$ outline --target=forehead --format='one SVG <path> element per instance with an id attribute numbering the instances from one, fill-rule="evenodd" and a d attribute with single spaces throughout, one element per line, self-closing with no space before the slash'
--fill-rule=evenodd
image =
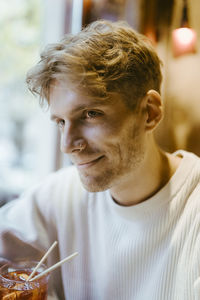
<path id="1" fill-rule="evenodd" d="M 124 105 L 124 102 L 118 94 L 110 96 L 109 98 L 103 99 L 96 98 L 85 94 L 79 90 L 74 91 L 76 90 L 71 89 L 63 82 L 56 82 L 55 84 L 51 85 L 50 90 L 49 101 L 49 105 L 51 114 L 58 115 L 62 115 L 65 111 L 70 113 L 79 110 L 89 107 L 101 106 L 112 107 L 113 111 L 115 108 L 119 104 Z"/>

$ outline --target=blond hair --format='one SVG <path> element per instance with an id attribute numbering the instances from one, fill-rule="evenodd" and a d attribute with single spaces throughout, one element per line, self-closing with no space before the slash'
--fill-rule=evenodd
<path id="1" fill-rule="evenodd" d="M 39 94 L 42 104 L 45 98 L 49 103 L 49 94 L 52 83 L 60 80 L 66 83 L 66 87 L 75 88 L 93 97 L 104 99 L 109 98 L 110 93 L 119 93 L 130 107 L 135 107 L 138 102 L 146 93 L 149 89 L 153 89 L 159 92 L 162 78 L 160 67 L 161 62 L 152 46 L 146 37 L 136 32 L 126 22 L 112 22 L 101 20 L 93 22 L 76 35 L 67 35 L 58 43 L 48 45 L 41 54 L 41 59 L 36 66 L 31 69 L 27 75 L 27 83 L 29 88 L 32 93 Z"/>

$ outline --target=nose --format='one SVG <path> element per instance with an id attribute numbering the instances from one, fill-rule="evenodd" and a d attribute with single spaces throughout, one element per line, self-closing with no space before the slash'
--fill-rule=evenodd
<path id="1" fill-rule="evenodd" d="M 84 138 L 82 136 L 81 138 L 80 130 L 75 125 L 70 122 L 65 122 L 65 124 L 63 129 L 61 132 L 61 137 L 60 148 L 63 153 L 65 153 L 69 154 L 75 152 L 80 152 L 85 149 L 86 145 L 86 142 Z"/>

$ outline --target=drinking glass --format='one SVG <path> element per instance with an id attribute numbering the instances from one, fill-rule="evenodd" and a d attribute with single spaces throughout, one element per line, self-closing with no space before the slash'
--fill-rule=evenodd
<path id="1" fill-rule="evenodd" d="M 49 273 L 48 273 L 37 280 L 31 281 L 27 281 L 28 276 L 31 274 L 38 262 L 30 261 L 21 261 L 17 262 L 9 262 L 0 268 L 0 300 L 47 300 L 47 291 L 48 287 Z M 39 268 L 34 276 L 42 272 L 47 268 L 43 263 Z"/>

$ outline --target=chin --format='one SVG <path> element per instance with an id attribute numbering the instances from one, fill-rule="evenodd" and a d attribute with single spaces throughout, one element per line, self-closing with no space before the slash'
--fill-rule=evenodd
<path id="1" fill-rule="evenodd" d="M 85 176 L 80 174 L 80 178 L 83 185 L 85 189 L 89 192 L 101 192 L 107 190 L 111 187 L 110 180 L 103 178 L 103 175 L 100 179 L 100 177 L 96 178 L 91 176 Z"/>

